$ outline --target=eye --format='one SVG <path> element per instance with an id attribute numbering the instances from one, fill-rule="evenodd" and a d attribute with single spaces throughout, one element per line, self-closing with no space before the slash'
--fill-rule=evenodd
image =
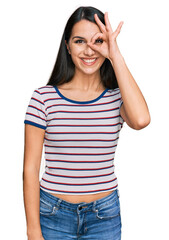
<path id="1" fill-rule="evenodd" d="M 99 43 L 103 43 L 103 40 L 101 39 L 96 39 L 96 41 L 94 42 Z"/>
<path id="2" fill-rule="evenodd" d="M 76 40 L 75 43 L 82 43 L 84 41 L 82 40 Z"/>

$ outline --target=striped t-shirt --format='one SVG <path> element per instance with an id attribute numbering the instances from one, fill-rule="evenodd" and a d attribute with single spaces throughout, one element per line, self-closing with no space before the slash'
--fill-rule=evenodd
<path id="1" fill-rule="evenodd" d="M 123 102 L 119 88 L 113 89 L 108 88 L 103 91 L 101 95 L 93 100 L 87 101 L 78 101 L 72 100 L 64 96 L 56 86 L 48 85 L 35 89 L 30 100 L 25 116 L 24 124 L 30 124 L 45 130 L 44 144 L 45 170 L 40 181 L 40 188 L 49 193 L 70 194 L 80 195 L 87 194 L 94 194 L 114 190 L 116 189 L 118 185 L 115 173 L 114 159 L 120 131 L 123 125 L 124 121 L 120 114 L 120 108 Z"/>

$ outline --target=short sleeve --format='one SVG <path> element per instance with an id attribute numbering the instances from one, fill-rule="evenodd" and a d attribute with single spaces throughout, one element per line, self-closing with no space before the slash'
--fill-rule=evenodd
<path id="1" fill-rule="evenodd" d="M 42 129 L 46 129 L 47 125 L 47 113 L 43 99 L 40 92 L 39 92 L 38 88 L 36 89 L 35 89 L 33 93 L 28 106 L 27 109 L 25 116 L 24 124 L 29 124 L 38 127 Z"/>

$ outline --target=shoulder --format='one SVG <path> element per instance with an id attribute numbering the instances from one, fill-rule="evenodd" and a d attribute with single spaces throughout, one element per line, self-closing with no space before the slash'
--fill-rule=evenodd
<path id="1" fill-rule="evenodd" d="M 110 89 L 111 91 L 115 93 L 119 93 L 120 91 L 120 89 L 118 88 L 114 88 L 116 89 Z"/>
<path id="2" fill-rule="evenodd" d="M 119 96 L 120 92 L 120 89 L 119 88 L 111 89 L 109 88 L 107 92 L 112 96 Z"/>
<path id="3" fill-rule="evenodd" d="M 41 86 L 34 89 L 32 96 L 33 99 L 38 100 L 43 103 L 43 104 L 47 102 L 51 99 L 53 99 L 56 93 L 55 87 L 51 85 L 43 85 L 45 86 Z"/>
<path id="4" fill-rule="evenodd" d="M 34 94 L 39 95 L 39 97 L 42 97 L 44 99 L 49 98 L 54 94 L 56 94 L 56 91 L 54 86 L 50 85 L 46 85 L 38 87 L 34 90 Z"/>
<path id="5" fill-rule="evenodd" d="M 38 92 L 43 95 L 44 94 L 51 93 L 55 91 L 55 90 L 54 86 L 50 85 L 45 85 L 43 86 L 37 87 L 34 91 Z"/>

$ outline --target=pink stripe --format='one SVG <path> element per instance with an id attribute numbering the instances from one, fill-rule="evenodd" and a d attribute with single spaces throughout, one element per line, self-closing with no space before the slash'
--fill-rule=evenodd
<path id="1" fill-rule="evenodd" d="M 76 120 L 93 120 L 108 119 L 120 117 L 120 115 L 116 115 L 114 116 L 106 117 L 92 118 L 77 118 L 73 117 L 69 118 L 53 118 L 48 120 L 48 121 L 57 120 L 71 120 L 69 119 L 73 120 L 71 119 Z"/>
<path id="2" fill-rule="evenodd" d="M 99 177 L 107 176 L 115 173 L 114 172 L 114 171 L 107 174 L 94 175 L 88 176 L 76 176 L 64 175 L 60 175 L 56 174 L 58 175 L 51 173 L 50 173 L 46 171 L 46 174 L 48 174 L 52 176 L 60 177 L 75 178 L 87 178 L 85 177 L 89 178 L 92 177 L 90 178 Z M 112 166 L 114 166 L 113 164 Z"/>
<path id="3" fill-rule="evenodd" d="M 45 119 L 40 117 L 40 116 L 33 114 L 29 112 L 27 112 L 25 113 L 35 117 L 40 118 L 42 120 L 47 121 Z"/>
<path id="4" fill-rule="evenodd" d="M 45 104 L 38 99 L 33 97 L 31 99 L 41 103 L 43 105 Z"/>
<path id="5" fill-rule="evenodd" d="M 90 190 L 86 191 L 79 191 L 81 192 L 77 191 L 66 191 L 53 189 L 45 187 L 44 186 L 40 184 L 40 186 L 43 186 L 41 187 L 52 191 L 60 192 L 71 193 L 85 193 L 94 192 L 92 193 L 101 191 L 110 190 L 115 188 L 119 185 L 118 184 L 113 187 L 104 189 L 101 189 L 89 191 Z"/>
<path id="6" fill-rule="evenodd" d="M 56 142 L 62 141 L 60 142 L 65 141 L 73 141 L 71 142 L 76 141 L 97 141 L 110 142 L 108 141 L 112 142 L 110 141 L 115 141 L 120 138 L 118 137 L 114 139 L 107 139 L 109 140 L 105 139 L 50 139 L 46 137 L 45 136 L 45 140 L 50 141 L 58 141 Z"/>
<path id="7" fill-rule="evenodd" d="M 85 125 L 78 125 L 66 124 L 48 125 L 48 127 L 59 126 L 59 127 L 66 126 L 75 127 L 73 126 L 78 127 L 102 127 L 115 126 L 122 123 L 119 122 L 115 124 L 106 124 L 108 125 L 104 124 L 105 125 L 98 124 L 94 125 L 96 124 L 91 125 L 93 124 Z"/>
<path id="8" fill-rule="evenodd" d="M 47 134 L 111 134 L 118 133 L 120 130 L 113 132 L 52 132 L 46 131 Z"/>
<path id="9" fill-rule="evenodd" d="M 98 168 L 86 168 L 88 169 L 84 168 L 66 168 L 54 167 L 50 167 L 48 166 L 49 169 L 66 170 L 70 170 L 79 171 L 88 171 L 89 169 L 89 171 L 93 170 L 94 171 L 106 169 L 111 168 L 115 165 L 112 165 L 110 166 Z"/>
<path id="10" fill-rule="evenodd" d="M 74 186 L 85 186 L 99 184 L 103 184 L 112 182 L 116 180 L 118 178 L 111 179 L 113 180 L 99 182 L 91 183 L 87 183 L 81 184 L 77 183 L 77 184 L 70 183 L 56 182 L 51 181 L 47 180 L 44 178 L 41 179 L 43 180 L 50 183 L 55 184 L 60 184 Z"/>
<path id="11" fill-rule="evenodd" d="M 108 111 L 117 110 L 120 108 L 118 107 L 115 108 L 103 110 L 99 110 L 93 111 L 94 110 L 90 111 L 62 111 L 62 110 L 50 112 L 50 114 L 62 112 L 67 113 L 80 113 L 78 114 L 83 113 L 96 113 Z"/>
<path id="12" fill-rule="evenodd" d="M 106 105 L 117 101 L 121 99 L 122 98 L 119 98 L 115 99 L 115 100 L 102 103 L 94 103 L 92 104 L 91 102 L 90 106 L 89 104 L 83 104 L 83 106 L 88 106 L 88 107 L 95 106 Z M 75 104 L 77 105 L 71 104 L 66 104 L 68 103 L 61 104 L 63 103 L 59 103 L 57 104 L 49 105 L 48 108 L 50 108 L 54 106 L 75 106 L 73 107 L 78 106 L 82 106 L 81 104 Z M 45 100 L 45 102 L 47 101 L 60 99 L 61 100 L 65 100 L 61 98 L 49 98 Z M 120 94 L 118 93 L 113 95 L 107 96 L 102 96 L 104 97 L 108 97 L 112 96 L 111 97 L 115 95 Z"/>
<path id="13" fill-rule="evenodd" d="M 116 145 L 106 146 L 86 146 L 88 145 L 84 146 L 62 146 L 56 145 L 58 146 L 53 146 L 45 144 L 46 147 L 61 148 L 112 148 L 117 146 L 117 143 Z"/>
<path id="14" fill-rule="evenodd" d="M 46 159 L 46 161 L 53 162 L 60 162 L 75 163 L 102 163 L 110 161 L 113 161 L 115 159 L 113 158 L 104 160 L 96 161 L 85 161 L 87 160 L 83 161 L 72 161 L 62 160 L 54 159 L 56 160 L 52 159 Z M 114 166 L 113 164 L 112 166 Z"/>

